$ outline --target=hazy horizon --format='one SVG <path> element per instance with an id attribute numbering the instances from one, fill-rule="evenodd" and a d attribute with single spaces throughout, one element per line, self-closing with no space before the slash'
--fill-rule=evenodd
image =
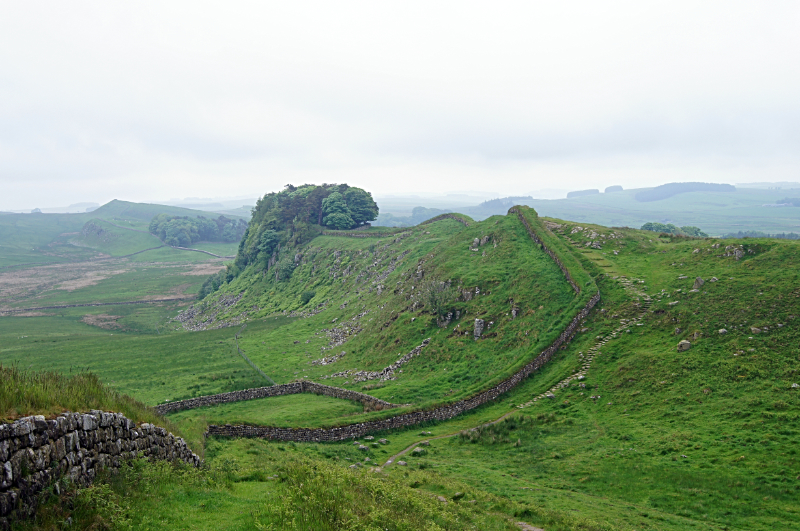
<path id="1" fill-rule="evenodd" d="M 800 32 L 800 4 L 719 2 L 518 4 L 438 3 L 207 3 L 65 4 L 30 2 L 3 5 L 0 20 L 0 210 L 24 210 L 112 200 L 169 202 L 172 197 L 257 197 L 291 183 L 347 182 L 379 196 L 446 193 L 462 189 L 489 191 L 497 196 L 526 195 L 537 190 L 576 190 L 620 185 L 631 189 L 673 182 L 759 183 L 800 180 Z"/>

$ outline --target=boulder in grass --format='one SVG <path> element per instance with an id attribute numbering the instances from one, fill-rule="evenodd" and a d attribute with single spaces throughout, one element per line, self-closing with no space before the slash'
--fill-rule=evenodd
<path id="1" fill-rule="evenodd" d="M 691 348 L 691 344 L 688 340 L 683 340 L 678 343 L 677 347 L 677 351 L 679 352 L 683 352 L 687 351 Z"/>
<path id="2" fill-rule="evenodd" d="M 477 340 L 481 337 L 483 330 L 484 330 L 485 322 L 483 319 L 475 319 L 474 326 L 474 339 Z"/>
<path id="3" fill-rule="evenodd" d="M 693 285 L 693 289 L 698 289 L 704 285 L 705 281 L 700 277 L 696 277 L 695 281 Z"/>
<path id="4" fill-rule="evenodd" d="M 720 331 L 718 331 L 720 335 L 726 334 L 727 332 L 728 331 L 724 328 L 720 329 L 718 330 Z"/>

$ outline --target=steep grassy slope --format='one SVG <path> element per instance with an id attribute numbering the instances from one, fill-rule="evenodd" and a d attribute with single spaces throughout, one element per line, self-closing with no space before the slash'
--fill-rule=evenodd
<path id="1" fill-rule="evenodd" d="M 618 523 L 621 528 L 652 529 L 712 528 L 751 529 L 796 529 L 797 496 L 800 489 L 796 423 L 800 416 L 798 361 L 796 346 L 800 341 L 795 319 L 800 313 L 797 288 L 798 244 L 760 239 L 741 242 L 745 253 L 739 261 L 712 240 L 653 239 L 637 231 L 624 231 L 625 238 L 602 242 L 601 249 L 586 250 L 585 244 L 610 231 L 597 226 L 571 234 L 576 225 L 559 223 L 564 238 L 584 248 L 587 266 L 597 271 L 604 307 L 585 323 L 587 329 L 568 350 L 575 363 L 601 338 L 611 337 L 600 349 L 585 379 L 553 392 L 555 398 L 536 401 L 501 423 L 434 444 L 425 458 L 407 458 L 411 465 L 435 466 L 442 473 L 476 481 L 493 492 L 556 510 L 577 510 L 580 515 Z M 634 303 L 649 293 L 654 301 L 643 320 L 630 325 L 629 332 L 610 333 L 641 310 Z M 619 282 L 620 271 L 635 279 L 639 296 Z M 689 340 L 693 346 L 686 352 L 676 351 L 679 340 Z M 691 291 L 697 275 L 706 281 L 696 293 Z"/>
<path id="2" fill-rule="evenodd" d="M 186 326 L 196 327 L 214 315 L 214 321 L 201 326 L 248 322 L 238 342 L 250 359 L 278 383 L 304 378 L 369 393 L 382 399 L 418 408 L 470 396 L 507 377 L 550 344 L 584 303 L 585 296 L 577 296 L 555 263 L 535 245 L 516 215 L 494 218 L 467 226 L 447 218 L 388 239 L 318 237 L 306 246 L 293 250 L 298 264 L 288 281 L 276 281 L 268 272 L 251 269 L 197 307 L 199 311 Z M 308 306 L 320 312 L 265 334 L 260 327 L 261 316 L 302 310 L 301 294 L 312 290 L 316 294 Z M 378 372 L 418 346 L 425 338 L 431 338 L 418 357 L 395 374 L 394 379 L 371 378 L 359 372 Z M 432 311 L 429 290 L 440 288 L 452 292 L 438 314 Z M 240 404 L 237 415 L 245 415 L 247 408 L 253 408 L 253 419 L 266 420 L 260 404 Z M 482 319 L 487 326 L 479 342 L 474 339 L 474 319 Z M 331 423 L 327 416 L 309 416 L 306 423 Z M 315 361 L 340 355 L 336 361 L 323 365 Z M 222 304 L 241 297 L 234 305 L 220 311 Z M 211 407 L 203 413 L 218 417 Z"/>
<path id="3" fill-rule="evenodd" d="M 545 220 L 557 238 L 577 253 L 584 267 L 597 278 L 604 305 L 587 320 L 583 331 L 553 365 L 501 401 L 461 418 L 426 428 L 435 436 L 453 433 L 457 436 L 432 443 L 425 456 L 404 455 L 412 467 L 435 467 L 439 474 L 453 476 L 523 504 L 612 524 L 621 529 L 752 529 L 793 528 L 799 487 L 795 424 L 800 416 L 797 383 L 798 371 L 796 315 L 800 315 L 797 243 L 773 240 L 728 241 L 659 237 L 651 233 Z M 580 370 L 591 347 L 601 345 L 584 379 L 553 390 L 553 398 L 530 402 L 559 379 Z M 418 439 L 418 429 L 390 434 L 389 445 L 369 452 L 381 460 Z M 460 430 L 519 408 L 523 408 L 500 424 L 458 436 Z M 689 340 L 693 346 L 684 353 L 676 350 L 680 340 Z M 454 370 L 448 360 L 441 360 L 438 371 Z M 390 473 L 402 477 L 405 469 L 394 466 Z M 692 290 L 696 277 L 705 279 L 696 292 Z M 533 512 L 529 522 L 545 522 Z M 228 417 L 243 420 L 241 409 Z"/>

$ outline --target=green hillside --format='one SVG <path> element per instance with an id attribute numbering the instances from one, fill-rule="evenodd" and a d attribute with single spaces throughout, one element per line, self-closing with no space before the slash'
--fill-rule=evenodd
<path id="1" fill-rule="evenodd" d="M 203 216 L 217 218 L 219 214 L 163 205 L 147 204 L 114 200 L 89 213 L 73 214 L 7 214 L 0 216 L 0 267 L 38 264 L 59 263 L 92 259 L 109 255 L 116 256 L 157 246 L 157 238 L 150 239 L 137 236 L 135 231 L 147 232 L 150 221 L 156 214 L 166 214 L 172 216 Z M 85 226 L 91 220 L 106 222 L 99 227 L 107 232 L 107 241 L 92 235 L 81 234 Z"/>
<path id="2" fill-rule="evenodd" d="M 424 211 L 445 208 L 449 211 L 459 212 L 480 220 L 493 215 L 502 215 L 514 204 L 526 205 L 535 209 L 540 215 L 577 222 L 603 225 L 609 227 L 628 227 L 639 228 L 647 222 L 671 223 L 678 226 L 697 226 L 711 236 L 750 231 L 760 231 L 770 234 L 794 232 L 800 234 L 800 208 L 789 206 L 775 206 L 781 200 L 800 196 L 800 190 L 739 188 L 732 192 L 700 191 L 681 193 L 656 201 L 639 201 L 635 196 L 653 190 L 640 188 L 606 193 L 600 193 L 555 200 L 529 199 L 521 197 L 490 200 L 476 206 L 448 205 L 440 200 L 426 202 L 422 199 L 414 205 L 425 220 Z M 387 225 L 397 224 L 390 214 L 383 214 L 376 223 Z M 412 216 L 409 220 L 422 221 L 418 216 Z M 419 205 L 436 208 L 427 209 Z"/>
<path id="3" fill-rule="evenodd" d="M 180 529 L 230 528 L 317 529 L 350 527 L 356 529 L 524 529 L 517 521 L 545 529 L 798 529 L 800 382 L 796 317 L 800 314 L 800 242 L 769 239 L 724 240 L 671 236 L 544 217 L 526 207 L 479 221 L 462 216 L 442 217 L 406 230 L 330 231 L 288 224 L 261 228 L 240 248 L 251 254 L 229 265 L 217 290 L 175 316 L 168 330 L 146 332 L 133 328 L 113 334 L 79 320 L 73 310 L 30 317 L 0 317 L 0 362 L 66 373 L 74 366 L 87 367 L 111 387 L 150 405 L 270 384 L 245 359 L 278 384 L 306 380 L 369 394 L 399 407 L 367 412 L 359 402 L 326 396 L 295 394 L 183 410 L 168 417 L 197 448 L 204 448 L 208 469 L 199 476 L 163 469 L 143 469 L 121 482 L 110 480 L 111 498 L 126 509 L 131 527 L 147 528 L 146 515 L 159 514 L 159 526 Z M 504 381 L 546 349 L 598 290 L 602 299 L 546 365 L 494 400 L 451 419 L 385 431 L 335 444 L 202 437 L 208 425 L 241 424 L 295 428 L 346 426 L 454 404 Z M 563 265 L 576 286 L 526 229 L 523 221 Z M 701 220 L 671 221 L 710 230 Z M 161 486 L 148 492 L 142 478 Z M 476 341 L 476 318 L 485 324 Z"/>
<path id="4" fill-rule="evenodd" d="M 787 196 L 787 190 L 766 190 L 739 188 L 734 192 L 691 192 L 678 194 L 662 200 L 642 202 L 635 199 L 642 190 L 638 189 L 592 195 L 560 200 L 543 201 L 545 200 L 522 201 L 544 215 L 577 222 L 592 223 L 608 226 L 627 226 L 637 228 L 648 222 L 660 222 L 701 227 L 703 231 L 713 236 L 739 231 L 754 230 L 770 233 L 791 232 L 800 232 L 800 208 L 764 206 L 774 204 Z"/>

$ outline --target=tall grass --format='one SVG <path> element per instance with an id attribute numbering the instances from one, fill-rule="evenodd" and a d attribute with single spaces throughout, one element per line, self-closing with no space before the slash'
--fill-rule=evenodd
<path id="1" fill-rule="evenodd" d="M 24 416 L 35 415 L 55 416 L 66 411 L 84 412 L 93 409 L 118 412 L 136 422 L 148 422 L 163 426 L 174 432 L 174 427 L 165 419 L 157 414 L 150 408 L 135 399 L 104 386 L 97 376 L 89 372 L 81 372 L 68 376 L 56 372 L 22 370 L 16 367 L 5 367 L 0 364 L 0 421 L 8 422 Z"/>

